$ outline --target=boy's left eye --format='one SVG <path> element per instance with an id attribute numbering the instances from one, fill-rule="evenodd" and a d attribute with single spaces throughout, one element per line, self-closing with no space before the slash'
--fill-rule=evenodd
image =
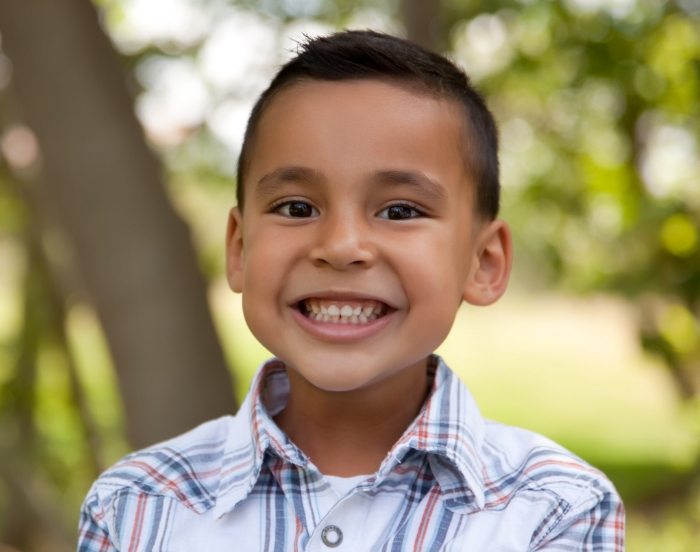
<path id="1" fill-rule="evenodd" d="M 424 214 L 414 206 L 407 204 L 393 204 L 383 209 L 378 213 L 378 217 L 381 218 L 391 220 L 402 220 L 420 217 Z"/>

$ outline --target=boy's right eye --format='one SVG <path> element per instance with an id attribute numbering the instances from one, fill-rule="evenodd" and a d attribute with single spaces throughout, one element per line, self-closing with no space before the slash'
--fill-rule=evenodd
<path id="1" fill-rule="evenodd" d="M 273 207 L 273 212 L 289 218 L 308 218 L 318 216 L 318 210 L 309 203 L 305 201 L 297 200 L 292 200 L 290 201 L 286 201 Z"/>

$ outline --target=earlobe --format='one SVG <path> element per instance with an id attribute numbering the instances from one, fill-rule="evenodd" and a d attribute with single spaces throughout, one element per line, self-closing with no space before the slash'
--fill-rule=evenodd
<path id="1" fill-rule="evenodd" d="M 512 241 L 510 231 L 505 221 L 494 220 L 482 228 L 477 237 L 472 268 L 464 288 L 463 299 L 472 305 L 483 306 L 491 304 L 498 300 L 506 290 L 512 266 Z"/>
<path id="2" fill-rule="evenodd" d="M 242 219 L 240 211 L 238 207 L 233 207 L 229 213 L 226 236 L 226 272 L 229 285 L 233 291 L 239 293 L 243 291 L 243 277 L 244 255 L 242 232 Z"/>

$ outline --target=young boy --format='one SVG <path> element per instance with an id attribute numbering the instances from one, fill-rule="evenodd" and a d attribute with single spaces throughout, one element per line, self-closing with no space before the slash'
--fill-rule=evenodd
<path id="1" fill-rule="evenodd" d="M 368 31 L 350 31 L 308 41 L 262 94 L 250 117 L 239 164 L 238 206 L 231 210 L 227 238 L 227 276 L 233 291 L 241 292 L 248 327 L 276 357 L 261 368 L 238 414 L 209 422 L 180 437 L 127 457 L 99 478 L 83 505 L 79 550 L 180 551 L 404 550 L 421 551 L 624 551 L 623 507 L 612 484 L 599 472 L 554 443 L 536 434 L 483 420 L 466 388 L 433 352 L 445 338 L 462 301 L 477 305 L 493 304 L 505 290 L 511 266 L 511 242 L 507 224 L 497 219 L 499 190 L 496 128 L 490 113 L 463 73 L 447 60 L 400 39 Z"/>

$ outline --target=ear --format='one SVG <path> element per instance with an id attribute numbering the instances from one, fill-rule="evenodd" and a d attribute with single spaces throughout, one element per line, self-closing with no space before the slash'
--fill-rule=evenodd
<path id="1" fill-rule="evenodd" d="M 463 299 L 472 305 L 483 306 L 491 304 L 498 300 L 506 290 L 512 266 L 512 242 L 510 230 L 504 221 L 494 220 L 485 225 L 480 229 L 476 238 L 474 256 L 470 274 L 464 288 Z"/>
<path id="2" fill-rule="evenodd" d="M 238 207 L 232 207 L 229 213 L 226 236 L 226 271 L 228 283 L 233 291 L 239 293 L 243 291 L 243 280 L 244 252 L 242 234 L 242 216 Z"/>

